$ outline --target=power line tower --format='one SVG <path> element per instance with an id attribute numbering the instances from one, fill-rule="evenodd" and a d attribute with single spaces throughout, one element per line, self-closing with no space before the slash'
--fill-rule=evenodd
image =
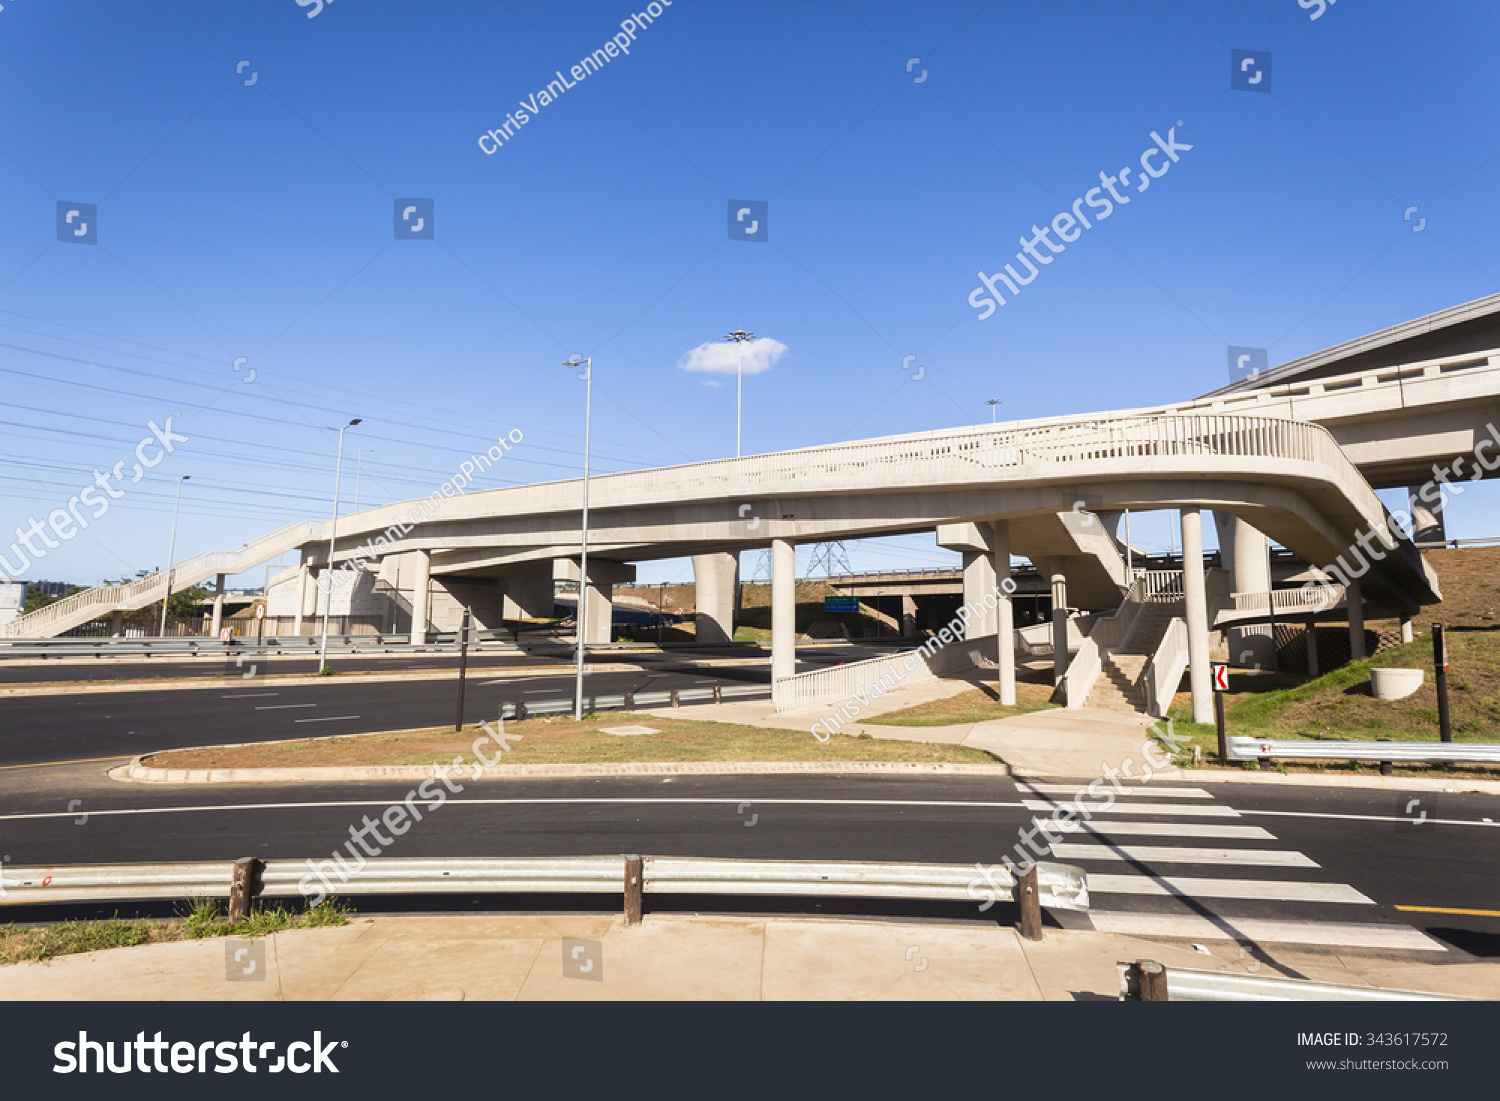
<path id="1" fill-rule="evenodd" d="M 821 566 L 822 576 L 826 577 L 838 574 L 851 574 L 852 570 L 845 545 L 842 541 L 819 543 L 814 546 L 807 571 L 807 577 L 817 577 Z"/>
<path id="2" fill-rule="evenodd" d="M 770 548 L 764 548 L 759 553 L 756 564 L 752 573 L 752 582 L 758 582 L 763 579 L 767 582 L 772 581 L 772 558 Z"/>

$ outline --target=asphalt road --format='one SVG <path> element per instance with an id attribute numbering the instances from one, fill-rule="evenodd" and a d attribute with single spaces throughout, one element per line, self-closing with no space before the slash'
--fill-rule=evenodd
<path id="1" fill-rule="evenodd" d="M 464 787 L 382 853 L 393 857 L 592 855 L 623 852 L 744 858 L 995 863 L 1036 811 L 1023 804 L 1034 797 L 1008 778 L 939 776 L 873 777 L 748 775 L 458 782 Z M 1251 896 L 1206 907 L 1235 917 L 1417 926 L 1452 948 L 1442 959 L 1500 958 L 1500 831 L 1500 796 L 1427 793 L 1433 828 L 1412 829 L 1401 792 L 1213 784 L 1213 804 L 1234 810 L 1233 822 L 1274 832 L 1278 848 L 1304 854 L 1312 863 L 1294 868 L 1117 862 L 1090 866 L 1091 879 L 1100 871 L 1145 875 L 1231 875 L 1241 882 L 1276 887 L 1288 879 L 1351 886 L 1374 903 L 1291 902 Z M 94 862 L 324 858 L 348 839 L 350 827 L 405 797 L 413 783 L 162 787 L 112 783 L 98 764 L 0 772 L 0 850 L 12 866 Z M 1124 901 L 1146 915 L 1203 908 L 1195 899 L 1141 896 Z M 1485 911 L 1469 914 L 1398 910 L 1398 906 Z M 1095 898 L 1096 907 L 1120 904 Z"/>
<path id="2" fill-rule="evenodd" d="M 0 767 L 134 755 L 153 750 L 435 726 L 453 722 L 456 710 L 456 673 L 454 678 L 344 682 L 335 678 L 302 685 L 258 685 L 255 678 L 213 687 L 49 694 L 0 698 Z M 644 671 L 598 671 L 584 678 L 586 696 L 747 684 L 769 685 L 769 669 L 759 664 L 701 670 L 666 667 Z M 502 702 L 571 698 L 574 688 L 573 673 L 485 675 L 485 671 L 471 669 L 466 683 L 465 722 L 498 716 Z"/>

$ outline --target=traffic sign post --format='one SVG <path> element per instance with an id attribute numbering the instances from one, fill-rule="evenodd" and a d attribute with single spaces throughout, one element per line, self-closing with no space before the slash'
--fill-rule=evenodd
<path id="1" fill-rule="evenodd" d="M 263 603 L 256 606 L 255 613 L 255 617 L 257 621 L 257 644 L 259 645 L 263 640 L 263 626 L 264 622 L 266 605 Z"/>
<path id="2" fill-rule="evenodd" d="M 1445 634 L 1441 623 L 1433 623 L 1432 628 L 1434 651 L 1434 665 L 1440 733 L 1440 741 L 1447 743 L 1452 741 L 1447 684 L 1449 665 Z"/>
<path id="3" fill-rule="evenodd" d="M 1212 680 L 1214 692 L 1214 703 L 1217 734 L 1217 745 L 1218 759 L 1222 763 L 1228 760 L 1223 694 L 1228 688 L 1228 678 L 1229 666 L 1217 664 L 1212 666 Z"/>

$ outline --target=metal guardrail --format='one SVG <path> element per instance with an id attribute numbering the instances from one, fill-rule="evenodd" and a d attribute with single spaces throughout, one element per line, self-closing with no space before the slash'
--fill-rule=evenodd
<path id="1" fill-rule="evenodd" d="M 1297 1001 L 1474 1001 L 1478 999 L 1414 991 L 1324 983 L 1270 976 L 1164 967 L 1151 961 L 1118 963 L 1121 1001 L 1222 1001 L 1226 1002 Z"/>
<path id="2" fill-rule="evenodd" d="M 735 698 L 770 698 L 770 685 L 744 685 L 740 686 L 716 686 L 709 688 L 588 696 L 583 697 L 583 713 L 616 710 L 631 711 L 650 707 L 679 706 L 684 703 L 716 703 Z M 500 711 L 501 719 L 519 720 L 540 715 L 570 713 L 575 709 L 573 696 L 536 701 L 503 702 Z"/>
<path id="3" fill-rule="evenodd" d="M 1400 762 L 1445 762 L 1500 763 L 1500 743 L 1466 743 L 1300 740 L 1266 740 L 1240 736 L 1227 738 L 1228 760 L 1245 761 L 1275 758 L 1319 760 L 1361 760 L 1385 763 Z"/>
<path id="4" fill-rule="evenodd" d="M 666 893 L 878 898 L 970 901 L 969 886 L 974 880 L 974 865 L 928 864 L 893 864 L 858 862 L 769 861 L 665 857 L 647 857 L 643 867 L 647 892 Z M 1038 892 L 1044 908 L 1086 911 L 1090 908 L 1086 877 L 1081 868 L 1044 861 L 1038 864 Z M 1014 880 L 1007 873 L 996 877 L 997 898 L 1014 901 Z"/>
<path id="5" fill-rule="evenodd" d="M 948 900 L 967 901 L 974 865 L 877 863 L 834 861 L 764 861 L 685 857 L 645 857 L 640 889 L 648 893 Z M 337 884 L 337 896 L 448 893 L 540 893 L 619 894 L 629 859 L 623 855 L 531 858 L 379 858 L 367 860 L 362 871 Z M 70 902 L 170 900 L 229 897 L 235 865 L 225 862 L 7 867 L 0 875 L 0 905 Z M 1081 868 L 1045 862 L 1037 865 L 1039 902 L 1044 908 L 1088 910 L 1087 880 Z M 277 861 L 262 863 L 251 894 L 281 898 L 297 897 L 310 879 L 316 885 L 306 861 Z M 995 878 L 999 898 L 1014 902 L 1014 885 L 1007 874 Z"/>

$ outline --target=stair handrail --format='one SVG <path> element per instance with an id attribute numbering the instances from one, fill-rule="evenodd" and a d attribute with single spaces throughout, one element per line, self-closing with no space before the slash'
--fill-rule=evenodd
<path id="1" fill-rule="evenodd" d="M 1152 717 L 1161 718 L 1166 714 L 1189 660 L 1187 626 L 1183 617 L 1174 617 L 1170 622 L 1157 649 L 1143 670 L 1141 682 L 1145 686 L 1147 711 Z"/>

